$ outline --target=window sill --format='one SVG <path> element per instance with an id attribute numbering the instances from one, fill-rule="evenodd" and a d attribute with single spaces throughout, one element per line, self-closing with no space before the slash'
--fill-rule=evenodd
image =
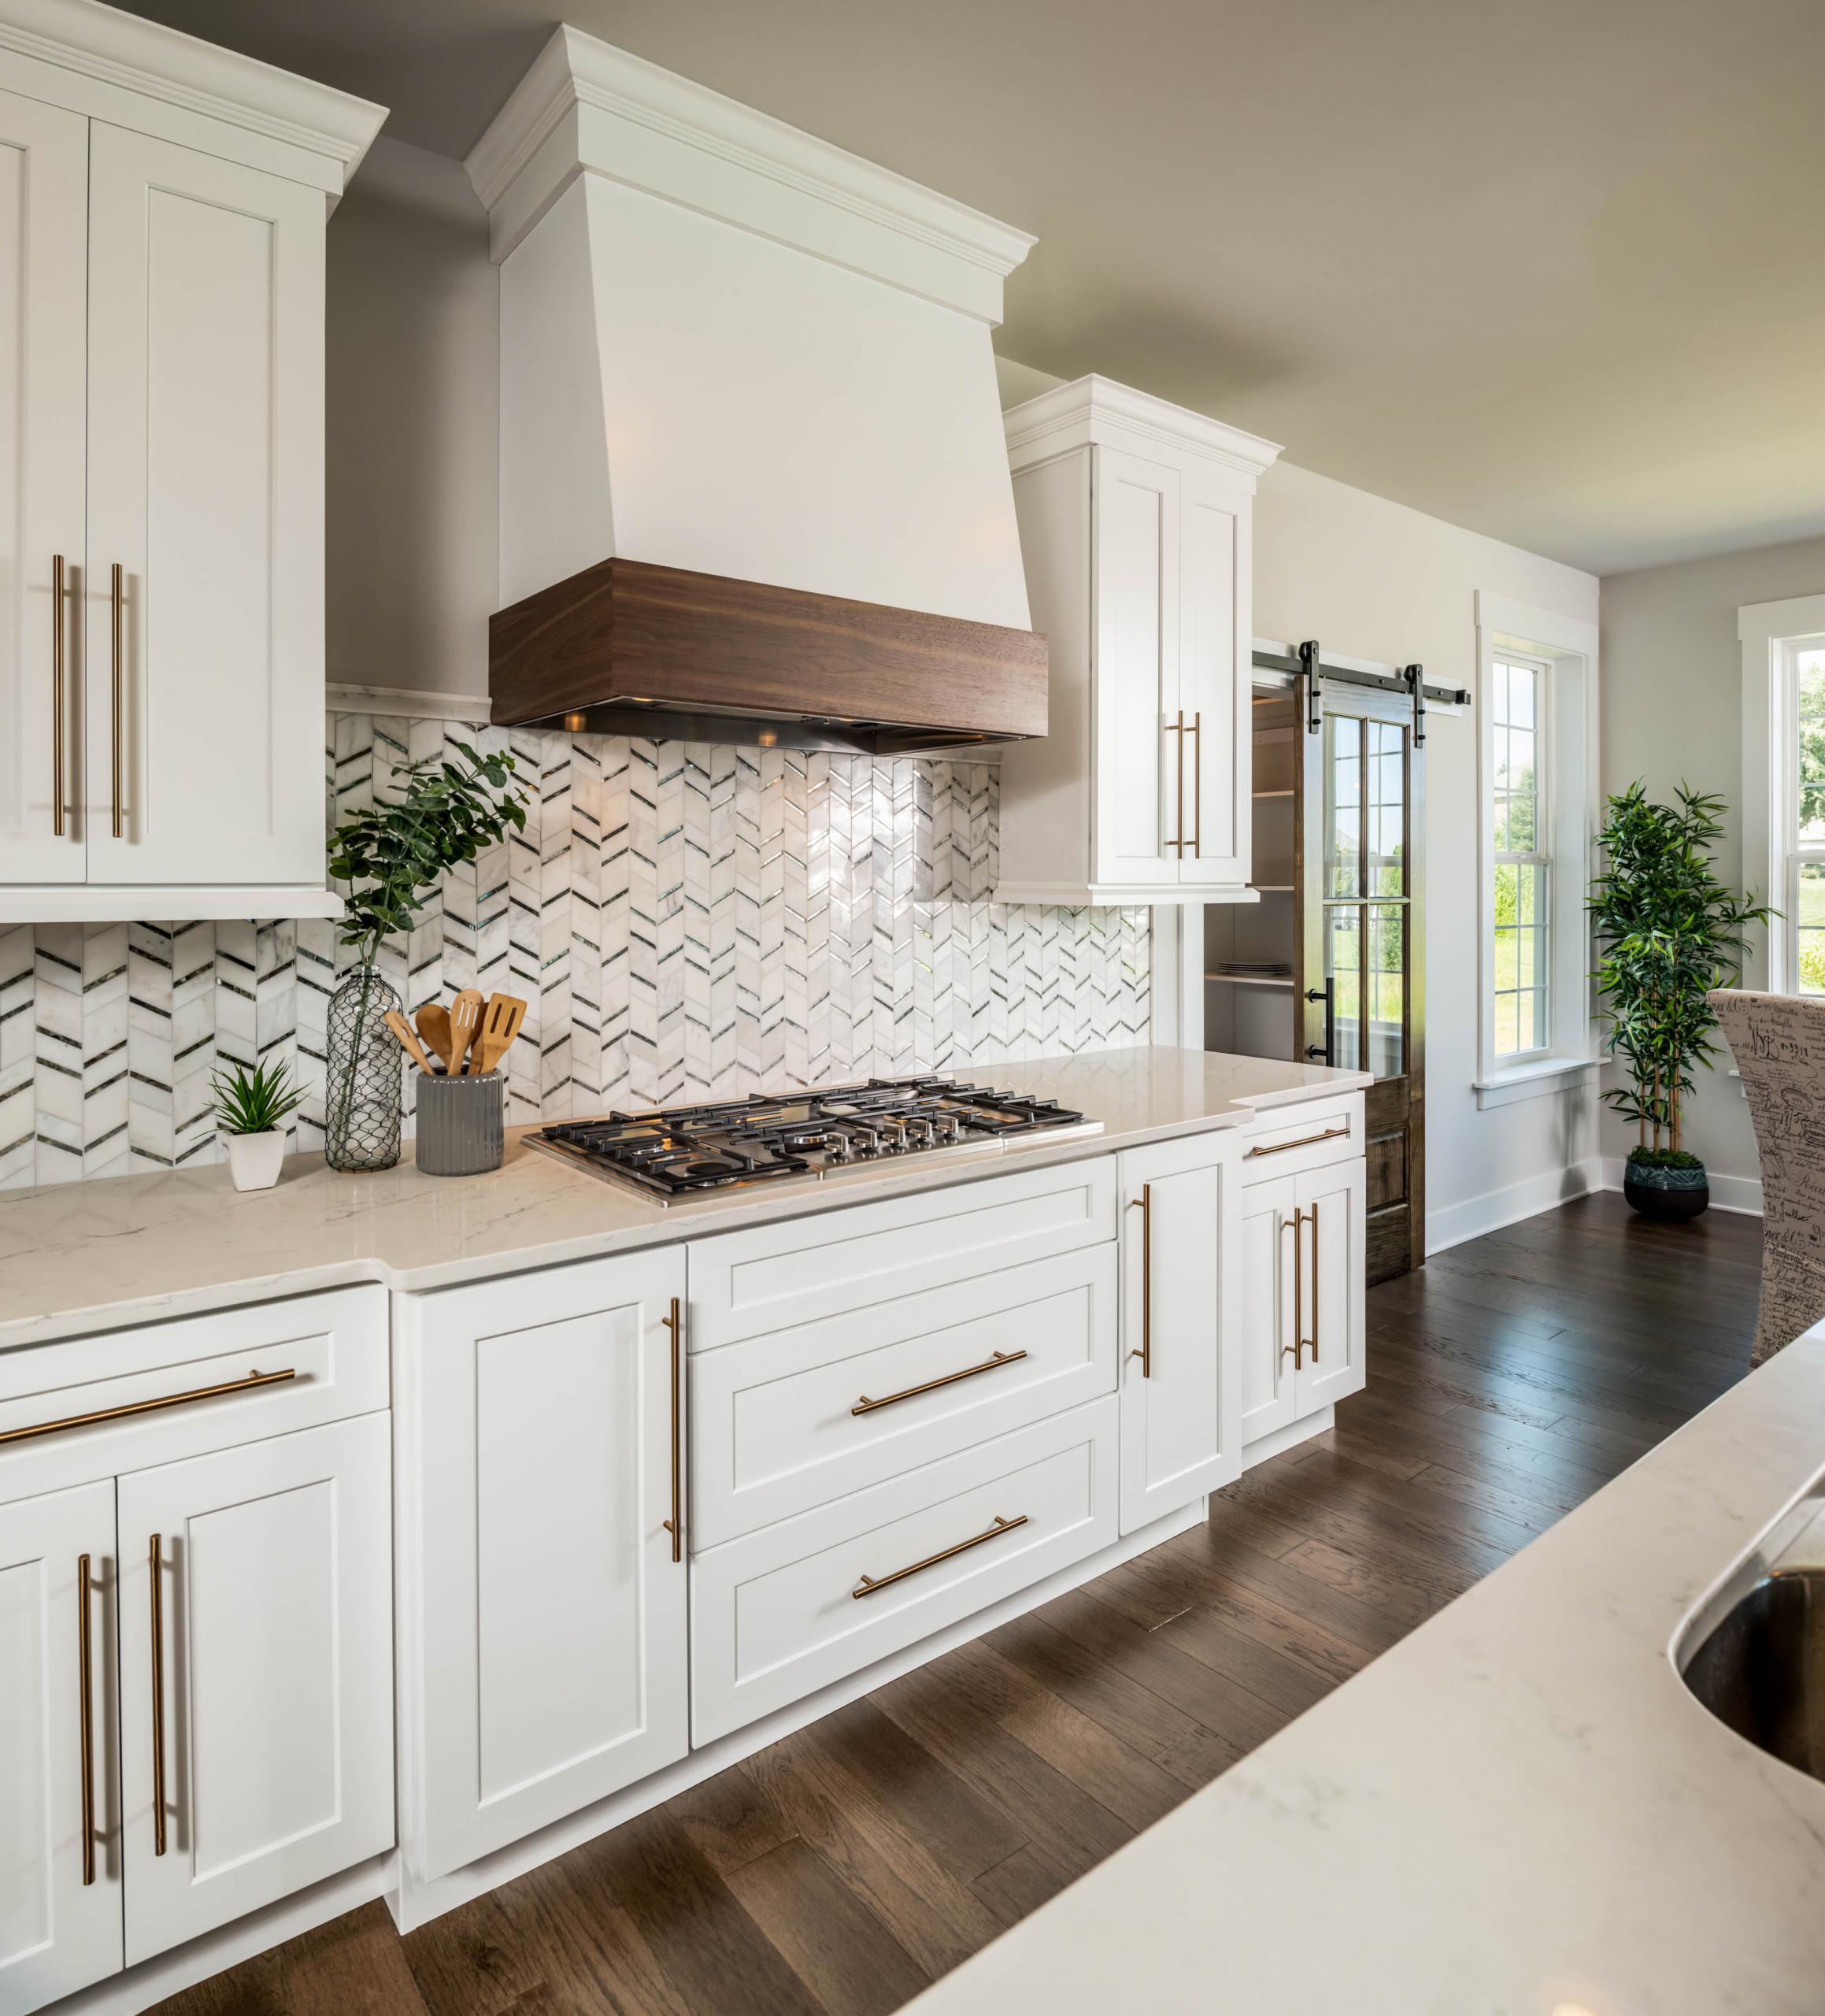
<path id="1" fill-rule="evenodd" d="M 1486 1110 L 1578 1088 L 1586 1083 L 1597 1067 L 1595 1061 L 1554 1056 L 1521 1063 L 1473 1082 L 1479 1110 Z"/>

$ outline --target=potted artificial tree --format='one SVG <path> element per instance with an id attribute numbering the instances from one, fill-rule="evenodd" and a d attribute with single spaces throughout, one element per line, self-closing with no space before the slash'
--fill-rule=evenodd
<path id="1" fill-rule="evenodd" d="M 286 1121 L 302 1102 L 303 1093 L 291 1083 L 287 1066 L 283 1061 L 257 1064 L 253 1069 L 232 1061 L 210 1081 L 220 1129 L 226 1135 L 231 1179 L 236 1191 L 245 1191 L 273 1188 L 278 1180 L 284 1153 Z"/>
<path id="2" fill-rule="evenodd" d="M 505 753 L 483 755 L 466 743 L 452 743 L 461 765 L 440 754 L 394 769 L 398 795 L 357 812 L 330 836 L 330 873 L 348 887 L 339 936 L 356 954 L 356 966 L 332 995 L 328 1012 L 325 1117 L 325 1160 L 337 1170 L 372 1170 L 393 1166 L 399 1155 L 402 1053 L 384 1021 L 388 1011 L 402 1012 L 401 997 L 378 974 L 380 946 L 391 936 L 406 928 L 444 873 L 525 825 L 524 793 L 509 784 L 516 760 Z"/>
<path id="3" fill-rule="evenodd" d="M 1716 1019 L 1705 998 L 1712 989 L 1735 983 L 1745 951 L 1745 927 L 1768 921 L 1773 913 L 1751 895 L 1741 899 L 1715 876 L 1710 850 L 1722 832 L 1723 799 L 1679 786 L 1674 806 L 1652 803 L 1638 780 L 1608 802 L 1608 818 L 1596 840 L 1608 856 L 1605 872 L 1594 880 L 1587 902 L 1601 954 L 1597 983 L 1608 1028 L 1605 1047 L 1624 1065 L 1629 1082 L 1604 1093 L 1605 1100 L 1640 1130 L 1625 1171 L 1624 1194 L 1631 1205 L 1647 1216 L 1672 1220 L 1696 1217 L 1708 1205 L 1708 1184 L 1705 1166 L 1683 1144 L 1683 1099 L 1694 1088 L 1693 1069 L 1712 1061 Z"/>

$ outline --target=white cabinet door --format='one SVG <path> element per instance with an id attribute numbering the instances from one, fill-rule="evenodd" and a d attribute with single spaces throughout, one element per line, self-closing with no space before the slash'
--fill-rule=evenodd
<path id="1" fill-rule="evenodd" d="M 1298 1209 L 1305 1214 L 1299 1239 L 1302 1250 L 1301 1309 L 1305 1340 L 1296 1376 L 1297 1415 L 1301 1417 L 1360 1390 L 1365 1381 L 1366 1171 L 1364 1159 L 1357 1158 L 1308 1171 L 1297 1178 Z"/>
<path id="2" fill-rule="evenodd" d="M 1294 1295 L 1297 1199 L 1295 1180 L 1284 1178 L 1251 1184 L 1242 1191 L 1239 1236 L 1241 1284 L 1238 1354 L 1240 1360 L 1242 1438 L 1244 1445 L 1290 1424 L 1295 1418 L 1296 1386 Z"/>
<path id="3" fill-rule="evenodd" d="M 672 1321 L 686 1289 L 683 1249 L 673 1247 L 402 1300 L 409 1465 L 405 1544 L 418 1555 L 407 1686 L 416 1695 L 422 1754 L 407 1757 L 422 1812 L 406 1822 L 408 1866 L 428 1881 L 601 1799 L 684 1755 L 688 1747 L 686 1571 L 675 1531 L 675 1453 L 683 1434 L 682 1351 Z"/>
<path id="4" fill-rule="evenodd" d="M 128 1963 L 135 1963 L 387 1850 L 394 1842 L 389 1415 L 379 1412 L 122 1477 L 119 1480 L 120 1727 Z"/>
<path id="5" fill-rule="evenodd" d="M 84 557 L 85 352 L 88 120 L 68 111 L 0 91 L 0 884 L 80 884 L 86 875 L 82 796 L 81 696 L 76 600 Z M 53 592 L 61 563 L 65 596 L 59 606 Z"/>
<path id="6" fill-rule="evenodd" d="M 111 1766 L 114 1639 L 110 1629 L 115 1488 L 112 1480 L 0 1506 L 0 2008 L 20 2016 L 119 1970 L 122 1964 L 120 1873 Z"/>
<path id="7" fill-rule="evenodd" d="M 1251 480 L 1207 467 L 1187 473 L 1180 518 L 1180 669 L 1179 705 L 1184 712 L 1187 846 L 1178 855 L 1180 882 L 1231 890 L 1248 883 L 1252 856 L 1252 685 L 1249 669 Z"/>
<path id="8" fill-rule="evenodd" d="M 86 609 L 90 881 L 105 884 L 322 883 L 323 854 L 323 432 L 324 199 L 320 191 L 97 121 L 92 126 L 90 180 L 88 515 Z"/>
<path id="9" fill-rule="evenodd" d="M 1239 1473 L 1241 1447 L 1238 1336 L 1239 1325 L 1238 1138 L 1217 1132 L 1125 1151 L 1120 1156 L 1124 1205 L 1122 1273 L 1124 1373 L 1122 1395 L 1121 1532 L 1129 1533 L 1229 1481 Z"/>
<path id="10" fill-rule="evenodd" d="M 1176 468 L 1112 448 L 1098 446 L 1093 462 L 1094 586 L 1095 673 L 1094 880 L 1099 883 L 1172 886 L 1180 878 L 1179 840 L 1187 837 L 1189 770 L 1180 726 L 1179 584 L 1181 478 Z"/>

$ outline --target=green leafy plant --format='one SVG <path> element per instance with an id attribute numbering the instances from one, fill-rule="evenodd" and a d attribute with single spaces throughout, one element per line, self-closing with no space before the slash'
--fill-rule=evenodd
<path id="1" fill-rule="evenodd" d="M 252 1069 L 231 1061 L 225 1071 L 213 1076 L 213 1108 L 223 1131 L 237 1136 L 258 1134 L 279 1128 L 302 1102 L 304 1092 L 291 1083 L 287 1066 L 281 1061 L 271 1065 L 258 1064 Z"/>
<path id="2" fill-rule="evenodd" d="M 1685 1151 L 1637 1146 L 1631 1153 L 1627 1161 L 1634 1168 L 1670 1170 L 1686 1170 L 1703 1169 L 1704 1165 L 1700 1158 Z"/>
<path id="3" fill-rule="evenodd" d="M 1596 977 L 1608 1027 L 1605 1045 L 1627 1068 L 1630 1083 L 1605 1092 L 1605 1102 L 1639 1126 L 1641 1151 L 1681 1151 L 1683 1098 L 1694 1089 L 1693 1069 L 1716 1055 L 1710 1033 L 1718 1026 L 1706 995 L 1738 979 L 1749 925 L 1768 922 L 1775 913 L 1750 895 L 1740 898 L 1716 877 L 1710 851 L 1722 832 L 1723 799 L 1679 786 L 1673 806 L 1651 802 L 1639 780 L 1608 799 L 1607 821 L 1596 839 L 1608 856 L 1605 873 L 1593 880 L 1588 899 L 1601 961 Z"/>

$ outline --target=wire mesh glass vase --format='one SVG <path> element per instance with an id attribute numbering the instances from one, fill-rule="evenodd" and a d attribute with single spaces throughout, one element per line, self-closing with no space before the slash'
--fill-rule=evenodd
<path id="1" fill-rule="evenodd" d="M 403 1009 L 400 997 L 370 966 L 362 966 L 342 982 L 331 997 L 328 1011 L 325 1109 L 325 1154 L 329 1167 L 341 1171 L 378 1171 L 396 1165 L 400 1151 L 403 1052 L 384 1020 L 387 1013 Z"/>

